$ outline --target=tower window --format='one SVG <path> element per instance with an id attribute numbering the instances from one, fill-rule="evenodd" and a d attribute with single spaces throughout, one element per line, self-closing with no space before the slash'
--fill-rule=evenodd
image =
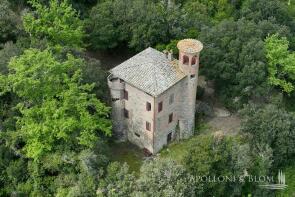
<path id="1" fill-rule="evenodd" d="M 146 121 L 146 130 L 150 131 L 151 129 L 151 123 L 150 123 Z"/>
<path id="2" fill-rule="evenodd" d="M 151 103 L 147 102 L 146 103 L 146 109 L 147 111 L 151 111 Z"/>
<path id="3" fill-rule="evenodd" d="M 162 100 L 159 104 L 158 102 L 158 112 L 161 112 L 163 108 L 163 103 Z"/>
<path id="4" fill-rule="evenodd" d="M 169 100 L 169 104 L 172 104 L 174 101 L 174 94 L 171 94 Z"/>
<path id="5" fill-rule="evenodd" d="M 124 99 L 127 100 L 128 100 L 128 91 L 124 90 Z"/>
<path id="6" fill-rule="evenodd" d="M 171 123 L 173 120 L 173 113 L 172 113 L 170 114 L 169 115 L 169 119 L 168 123 Z"/>
<path id="7" fill-rule="evenodd" d="M 125 118 L 129 118 L 129 111 L 128 110 L 124 108 L 124 116 Z"/>
<path id="8" fill-rule="evenodd" d="M 185 55 L 183 57 L 183 64 L 188 65 L 189 63 L 189 57 Z"/>
<path id="9" fill-rule="evenodd" d="M 192 57 L 192 65 L 195 65 L 196 63 L 196 57 L 194 57 L 196 56 Z"/>
<path id="10" fill-rule="evenodd" d="M 195 75 L 194 74 L 189 77 L 194 78 L 195 78 Z"/>

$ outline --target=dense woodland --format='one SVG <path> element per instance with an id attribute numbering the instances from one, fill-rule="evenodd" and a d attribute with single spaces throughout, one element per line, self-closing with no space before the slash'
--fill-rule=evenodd
<path id="1" fill-rule="evenodd" d="M 229 182 L 204 184 L 191 178 L 200 175 L 242 175 L 246 172 L 253 175 L 276 175 L 278 169 L 291 169 L 295 173 L 295 51 L 295 2 L 288 0 L 85 0 L 48 0 L 0 0 L 0 196 L 172 196 L 276 196 L 275 192 L 262 189 L 252 182 L 236 183 Z M 182 161 L 158 158 L 144 163 L 138 175 L 128 169 L 128 165 L 111 161 L 109 157 L 112 138 L 108 92 L 106 81 L 107 72 L 98 60 L 88 57 L 87 51 L 99 50 L 104 51 L 119 50 L 140 51 L 150 46 L 159 50 L 170 49 L 177 55 L 176 42 L 184 38 L 194 38 L 204 42 L 204 48 L 201 55 L 201 74 L 214 81 L 218 98 L 231 110 L 239 113 L 242 119 L 241 132 L 236 136 L 218 136 L 202 134 L 194 139 Z"/>

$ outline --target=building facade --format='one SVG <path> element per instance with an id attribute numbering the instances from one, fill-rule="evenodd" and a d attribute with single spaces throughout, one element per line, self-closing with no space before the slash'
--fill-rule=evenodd
<path id="1" fill-rule="evenodd" d="M 197 40 L 191 39 L 183 39 L 177 45 L 179 52 L 179 60 L 173 59 L 172 54 L 160 52 L 152 48 L 148 48 L 129 59 L 121 64 L 110 70 L 110 74 L 108 77 L 108 85 L 110 89 L 112 104 L 112 110 L 113 132 L 116 137 L 122 140 L 127 140 L 142 148 L 146 149 L 153 154 L 158 152 L 164 146 L 176 139 L 183 139 L 192 136 L 194 132 L 195 118 L 195 106 L 199 66 L 199 56 L 203 47 L 202 43 Z"/>

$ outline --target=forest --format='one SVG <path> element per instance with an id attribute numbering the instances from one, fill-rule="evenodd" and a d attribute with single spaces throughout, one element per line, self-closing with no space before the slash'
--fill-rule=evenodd
<path id="1" fill-rule="evenodd" d="M 251 196 L 295 196 L 295 26 L 295 1 L 291 0 L 37 0 L 0 0 L 0 196 L 100 196 L 120 197 L 131 196 L 136 197 Z M 96 58 L 89 56 L 89 52 L 96 51 L 111 52 L 114 56 L 122 51 L 127 51 L 134 54 L 148 47 L 153 47 L 160 51 L 171 50 L 177 56 L 176 42 L 185 38 L 199 39 L 204 45 L 200 60 L 202 75 L 213 81 L 216 87 L 216 97 L 231 111 L 239 114 L 241 121 L 240 134 L 220 136 L 196 131 L 196 137 L 186 142 L 186 149 L 178 159 L 162 156 L 157 156 L 142 163 L 140 170 L 136 172 L 127 164 L 111 159 L 114 142 L 110 115 L 111 109 L 106 78 L 109 68 Z M 200 175 L 213 176 L 225 175 L 232 176 L 241 176 L 246 173 L 255 176 L 277 176 L 278 170 L 283 170 L 286 174 L 287 189 L 279 191 L 261 189 L 256 182 L 198 182 L 193 178 Z"/>

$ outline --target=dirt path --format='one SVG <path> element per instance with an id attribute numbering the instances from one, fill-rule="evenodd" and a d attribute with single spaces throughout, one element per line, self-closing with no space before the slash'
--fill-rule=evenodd
<path id="1" fill-rule="evenodd" d="M 212 111 L 212 115 L 205 118 L 205 123 L 210 127 L 210 131 L 214 132 L 221 131 L 225 133 L 226 134 L 232 135 L 236 134 L 240 131 L 240 127 L 241 121 L 238 115 L 232 113 L 227 110 L 217 98 L 214 93 L 214 84 L 205 80 L 205 77 L 201 76 L 199 78 L 199 85 L 204 88 L 205 88 L 204 95 L 201 100 L 201 102 L 207 103 L 210 107 Z"/>

